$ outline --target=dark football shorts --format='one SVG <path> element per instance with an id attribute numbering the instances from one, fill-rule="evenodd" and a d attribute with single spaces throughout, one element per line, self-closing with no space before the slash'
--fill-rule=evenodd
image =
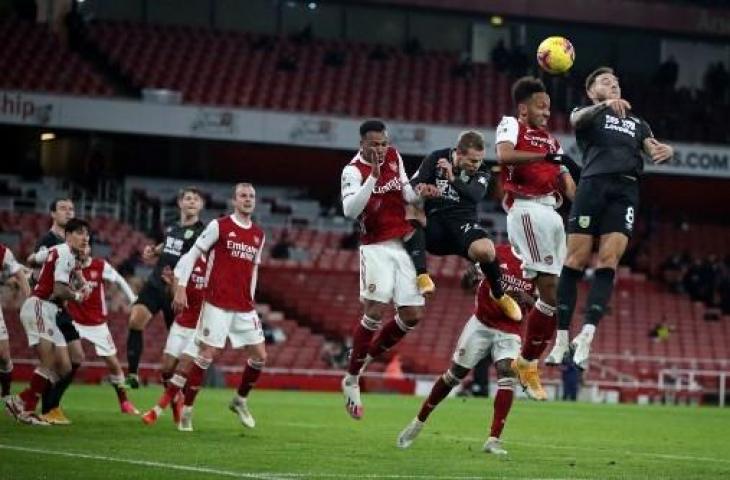
<path id="1" fill-rule="evenodd" d="M 153 316 L 162 311 L 165 323 L 168 329 L 171 327 L 175 317 L 171 304 L 172 300 L 167 287 L 148 280 L 144 285 L 138 296 L 135 305 L 142 305 L 146 307 Z"/>
<path id="2" fill-rule="evenodd" d="M 72 318 L 67 311 L 63 308 L 59 308 L 58 312 L 56 316 L 56 323 L 65 340 L 67 344 L 73 341 L 80 339 L 79 333 L 73 324 Z"/>
<path id="3" fill-rule="evenodd" d="M 639 183 L 636 177 L 624 175 L 602 175 L 580 179 L 573 204 L 568 219 L 568 233 L 585 234 L 596 236 L 616 232 L 625 234 L 629 239 L 632 235 L 639 202 Z"/>
<path id="4" fill-rule="evenodd" d="M 468 259 L 468 251 L 471 244 L 475 241 L 484 238 L 489 238 L 487 230 L 472 218 L 466 218 L 462 216 L 450 216 L 447 214 L 436 213 L 428 216 L 426 226 L 426 243 L 427 251 L 432 254 L 441 256 L 448 255 L 458 255 Z"/>

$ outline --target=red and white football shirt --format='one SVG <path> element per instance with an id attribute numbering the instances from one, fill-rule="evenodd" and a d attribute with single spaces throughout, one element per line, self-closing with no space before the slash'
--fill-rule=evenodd
<path id="1" fill-rule="evenodd" d="M 206 257 L 203 255 L 197 259 L 186 288 L 187 301 L 188 307 L 175 317 L 175 322 L 181 326 L 187 328 L 196 328 L 202 304 L 205 298 L 207 266 Z"/>
<path id="2" fill-rule="evenodd" d="M 488 280 L 482 279 L 477 290 L 476 299 L 475 315 L 480 322 L 488 327 L 497 329 L 506 333 L 521 334 L 521 323 L 515 321 L 506 316 L 490 294 L 491 289 Z M 499 260 L 502 277 L 502 287 L 506 293 L 520 291 L 535 295 L 535 285 L 531 280 L 524 278 L 522 270 L 522 262 L 514 253 L 510 245 L 502 244 L 495 247 L 496 255 Z"/>
<path id="3" fill-rule="evenodd" d="M 203 252 L 208 252 L 206 302 L 222 309 L 243 312 L 253 311 L 255 307 L 254 295 L 258 269 L 265 240 L 265 235 L 262 229 L 253 223 L 244 226 L 233 215 L 211 221 L 196 241 L 196 247 Z"/>
<path id="4" fill-rule="evenodd" d="M 48 251 L 48 255 L 40 271 L 38 282 L 33 290 L 33 296 L 43 300 L 48 300 L 52 295 L 55 282 L 70 284 L 71 275 L 76 266 L 76 258 L 68 244 L 64 243 L 52 248 Z"/>
<path id="5" fill-rule="evenodd" d="M 399 153 L 392 147 L 388 147 L 383 164 L 380 167 L 380 176 L 376 181 L 371 195 L 364 209 L 358 218 L 361 228 L 361 244 L 370 244 L 400 238 L 411 232 L 413 228 L 406 219 L 405 212 L 406 202 L 403 195 L 404 184 L 408 182 Z M 369 176 L 372 170 L 372 166 L 365 162 L 359 152 L 343 170 L 342 175 L 342 195 L 343 199 L 357 191 Z"/>
<path id="6" fill-rule="evenodd" d="M 119 285 L 124 284 L 123 289 L 125 294 L 133 300 L 132 293 L 122 276 L 108 263 L 104 260 L 99 258 L 93 258 L 81 269 L 81 273 L 86 283 L 87 287 L 91 289 L 89 296 L 82 302 L 69 301 L 67 304 L 67 310 L 74 321 L 80 325 L 93 326 L 105 324 L 108 313 L 106 302 L 104 281 L 114 282 Z"/>
<path id="7" fill-rule="evenodd" d="M 536 197 L 554 194 L 559 190 L 560 165 L 544 160 L 521 165 L 509 165 L 502 168 L 501 175 L 503 186 L 507 196 L 507 205 L 511 206 L 514 196 L 523 197 Z M 498 125 L 495 144 L 506 142 L 511 143 L 516 150 L 546 154 L 551 153 L 562 153 L 562 149 L 557 139 L 546 130 L 542 128 L 534 129 L 517 120 L 515 117 L 505 116 Z"/>

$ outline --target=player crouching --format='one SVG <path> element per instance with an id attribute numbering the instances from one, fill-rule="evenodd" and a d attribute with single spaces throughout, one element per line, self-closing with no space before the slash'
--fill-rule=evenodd
<path id="1" fill-rule="evenodd" d="M 484 452 L 503 455 L 507 453 L 502 447 L 500 438 L 513 402 L 514 390 L 517 380 L 511 364 L 520 355 L 521 343 L 520 331 L 521 325 L 505 315 L 491 295 L 489 282 L 485 279 L 479 284 L 476 294 L 476 310 L 465 326 L 458 341 L 451 367 L 437 380 L 417 416 L 400 433 L 397 439 L 397 447 L 405 449 L 411 445 L 423 428 L 430 414 L 455 386 L 460 384 L 474 366 L 485 357 L 491 356 L 497 371 L 497 391 L 494 402 L 494 410 L 489 437 L 483 447 Z M 525 299 L 534 294 L 534 284 L 522 276 L 521 261 L 514 254 L 509 245 L 500 245 L 495 248 L 501 263 L 503 288 L 515 298 Z M 474 269 L 474 279 L 479 274 Z"/>

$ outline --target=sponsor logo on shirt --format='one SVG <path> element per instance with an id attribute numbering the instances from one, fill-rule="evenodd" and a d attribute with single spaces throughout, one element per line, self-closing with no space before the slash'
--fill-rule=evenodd
<path id="1" fill-rule="evenodd" d="M 604 129 L 611 130 L 626 134 L 632 137 L 636 137 L 636 124 L 638 123 L 631 119 L 634 117 L 623 119 L 607 114 L 605 118 L 605 122 Z"/>
<path id="2" fill-rule="evenodd" d="M 385 184 L 380 186 L 374 186 L 373 191 L 374 194 L 383 194 L 387 193 L 391 191 L 402 191 L 402 185 L 399 178 L 393 178 Z"/>
<path id="3" fill-rule="evenodd" d="M 167 237 L 165 243 L 163 250 L 164 253 L 172 254 L 173 255 L 180 256 L 184 245 L 184 241 L 180 239 L 176 239 L 172 237 Z"/>
<path id="4" fill-rule="evenodd" d="M 254 246 L 241 242 L 236 242 L 232 240 L 227 240 L 226 247 L 229 251 L 232 258 L 240 258 L 246 260 L 253 261 L 258 251 L 258 247 Z"/>

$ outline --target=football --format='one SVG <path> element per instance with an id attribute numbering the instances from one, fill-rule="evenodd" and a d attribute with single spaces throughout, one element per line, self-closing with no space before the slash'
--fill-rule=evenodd
<path id="1" fill-rule="evenodd" d="M 568 39 L 558 36 L 553 36 L 547 38 L 540 43 L 537 52 L 537 61 L 540 67 L 545 71 L 551 74 L 561 74 L 566 72 L 572 67 L 575 57 L 575 51 L 573 45 Z"/>

